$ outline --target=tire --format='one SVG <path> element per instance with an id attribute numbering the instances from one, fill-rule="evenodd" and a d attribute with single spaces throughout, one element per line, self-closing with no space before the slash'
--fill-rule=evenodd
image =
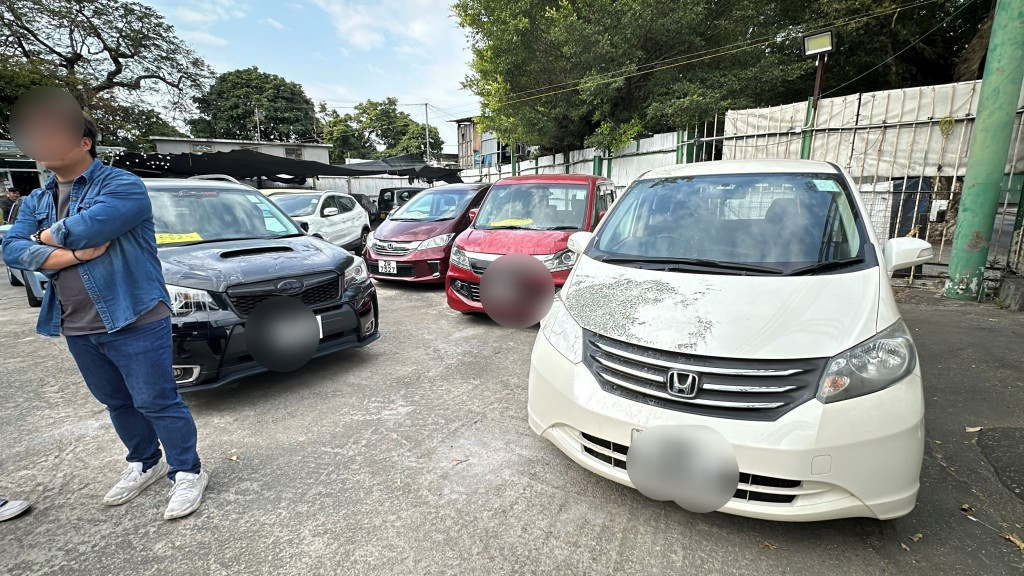
<path id="1" fill-rule="evenodd" d="M 42 299 L 36 297 L 32 291 L 31 286 L 25 283 L 25 288 L 29 306 L 35 308 L 41 307 Z"/>
<path id="2" fill-rule="evenodd" d="M 370 229 L 371 228 L 367 227 L 362 230 L 360 238 L 359 251 L 361 255 L 366 249 L 367 247 L 367 240 L 370 233 Z"/>
<path id="3" fill-rule="evenodd" d="M 9 267 L 7 270 L 8 279 L 11 286 L 16 287 L 20 287 L 24 285 L 22 281 L 14 275 L 14 274 Z"/>

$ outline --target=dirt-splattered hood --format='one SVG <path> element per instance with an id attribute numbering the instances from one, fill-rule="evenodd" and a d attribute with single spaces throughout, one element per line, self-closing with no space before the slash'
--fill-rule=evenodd
<path id="1" fill-rule="evenodd" d="M 599 262 L 583 256 L 560 294 L 569 312 L 583 328 L 636 344 L 665 350 L 720 357 L 765 359 L 830 357 L 874 335 L 879 301 L 879 268 L 832 275 L 781 277 L 723 275 L 642 270 Z"/>

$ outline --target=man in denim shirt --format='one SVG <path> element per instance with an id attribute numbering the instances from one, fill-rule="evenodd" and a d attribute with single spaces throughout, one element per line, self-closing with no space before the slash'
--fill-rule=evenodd
<path id="1" fill-rule="evenodd" d="M 129 501 L 164 474 L 174 483 L 164 517 L 170 519 L 189 515 L 199 507 L 208 481 L 196 450 L 197 433 L 193 418 L 178 392 L 172 369 L 173 354 L 169 299 L 157 254 L 151 204 L 144 182 L 131 173 L 105 165 L 96 158 L 97 131 L 93 121 L 77 110 L 77 118 L 59 110 L 25 111 L 17 125 L 23 141 L 30 142 L 29 152 L 55 175 L 24 200 L 16 222 L 3 240 L 3 257 L 9 267 L 45 273 L 51 279 L 38 319 L 37 332 L 47 337 L 63 335 L 91 393 L 107 407 L 115 430 L 128 450 L 126 470 L 104 498 L 105 505 L 120 505 Z M 75 145 L 66 155 L 60 143 L 70 129 L 76 131 Z M 167 460 L 162 459 L 161 444 Z"/>

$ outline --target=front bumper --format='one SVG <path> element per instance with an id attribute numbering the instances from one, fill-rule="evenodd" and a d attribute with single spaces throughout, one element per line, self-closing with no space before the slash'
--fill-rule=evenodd
<path id="1" fill-rule="evenodd" d="M 364 250 L 363 257 L 367 264 L 370 276 L 376 280 L 400 281 L 414 283 L 436 284 L 444 282 L 449 266 L 449 257 L 451 244 L 445 246 L 414 251 L 404 256 L 395 256 L 379 255 L 369 246 Z M 381 273 L 380 260 L 395 261 L 396 273 Z"/>
<path id="2" fill-rule="evenodd" d="M 707 417 L 657 408 L 605 393 L 585 365 L 572 363 L 553 348 L 541 332 L 537 338 L 531 357 L 528 410 L 531 429 L 549 440 L 581 466 L 604 477 L 632 487 L 626 468 L 626 454 L 635 431 L 659 425 L 706 425 L 723 434 L 733 446 L 741 474 L 737 494 L 719 511 L 758 519 L 792 521 L 812 521 L 851 517 L 870 517 L 885 520 L 907 515 L 914 507 L 918 491 L 924 441 L 923 393 L 919 371 L 882 392 L 827 405 L 811 399 L 772 423 Z"/>
<path id="3" fill-rule="evenodd" d="M 182 318 L 172 318 L 175 376 L 181 393 L 211 389 L 245 378 L 267 372 L 267 368 L 255 361 L 247 350 L 245 338 L 245 321 L 228 310 L 197 314 Z M 370 281 L 358 285 L 347 287 L 342 300 L 337 303 L 313 309 L 314 313 L 322 319 L 323 337 L 312 358 L 322 357 L 345 349 L 364 347 L 379 338 L 379 317 L 376 291 Z"/>
<path id="4" fill-rule="evenodd" d="M 486 313 L 480 300 L 479 289 L 482 276 L 473 271 L 456 266 L 449 266 L 445 282 L 447 302 L 450 308 L 463 313 Z M 572 270 L 570 269 L 552 272 L 552 278 L 557 292 L 565 283 Z"/>

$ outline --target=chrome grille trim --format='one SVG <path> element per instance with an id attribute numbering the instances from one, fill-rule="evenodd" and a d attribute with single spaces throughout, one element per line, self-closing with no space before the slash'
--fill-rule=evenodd
<path id="1" fill-rule="evenodd" d="M 374 239 L 371 245 L 372 250 L 379 255 L 388 256 L 404 256 L 414 252 L 421 243 L 420 241 L 410 242 L 384 241 L 385 240 Z M 390 249 L 386 247 L 389 243 L 394 247 Z"/>
<path id="2" fill-rule="evenodd" d="M 701 389 L 726 392 L 743 393 L 780 393 L 795 390 L 796 386 L 760 387 L 711 384 L 704 384 Z"/>
<path id="3" fill-rule="evenodd" d="M 698 399 L 686 399 L 673 396 L 669 394 L 656 391 L 637 386 L 603 373 L 599 373 L 600 377 L 614 384 L 641 394 L 658 397 L 675 402 L 680 402 L 702 406 L 743 409 L 771 409 L 783 406 L 784 402 L 734 402 Z"/>
<path id="4" fill-rule="evenodd" d="M 661 383 L 665 381 L 664 376 L 653 375 L 639 370 L 635 370 L 609 361 L 603 358 L 595 358 L 596 361 L 605 366 L 613 370 L 623 373 L 635 376 L 639 378 Z"/>
<path id="5" fill-rule="evenodd" d="M 594 346 L 608 353 L 641 363 L 657 366 L 672 370 L 680 370 L 691 371 L 706 374 L 718 374 L 736 376 L 747 376 L 770 377 L 787 376 L 804 372 L 800 369 L 780 370 L 752 370 L 720 368 L 685 364 L 663 361 L 656 359 L 642 356 L 599 343 L 594 342 Z"/>

